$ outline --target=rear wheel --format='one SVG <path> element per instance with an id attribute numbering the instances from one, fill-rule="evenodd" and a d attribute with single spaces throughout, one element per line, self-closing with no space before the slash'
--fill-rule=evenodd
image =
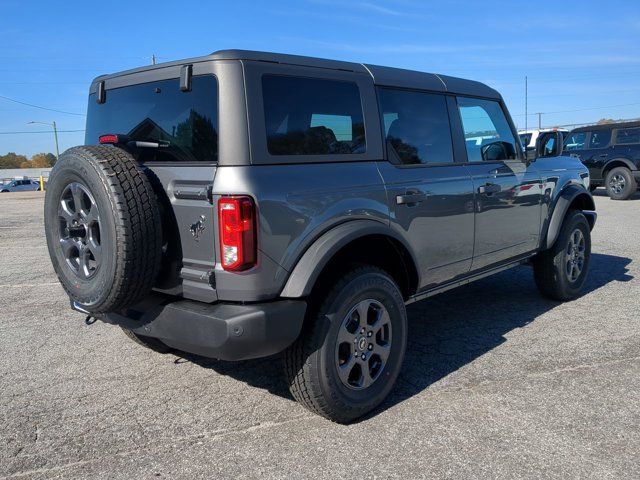
<path id="1" fill-rule="evenodd" d="M 637 183 L 630 170 L 625 167 L 616 167 L 609 171 L 607 175 L 605 184 L 608 196 L 614 200 L 625 200 L 631 197 L 637 190 Z"/>
<path id="2" fill-rule="evenodd" d="M 591 247 L 590 230 L 588 222 L 583 214 L 578 211 L 570 211 L 566 216 L 557 240 L 552 248 L 538 254 L 534 260 L 534 276 L 537 287 L 543 295 L 554 300 L 565 301 L 578 297 L 587 277 L 590 259 Z"/>
<path id="3" fill-rule="evenodd" d="M 285 370 L 292 395 L 308 409 L 333 421 L 347 423 L 369 412 L 382 402 L 391 390 L 399 374 L 406 347 L 407 323 L 404 302 L 398 287 L 390 276 L 380 269 L 367 266 L 354 268 L 342 277 L 328 294 L 319 300 L 319 307 L 311 309 L 300 337 L 285 353 Z"/>

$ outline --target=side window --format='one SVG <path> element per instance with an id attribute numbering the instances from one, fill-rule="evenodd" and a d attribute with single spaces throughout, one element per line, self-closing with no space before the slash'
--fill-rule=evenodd
<path id="1" fill-rule="evenodd" d="M 635 144 L 640 143 L 640 128 L 632 128 L 630 129 L 622 129 L 617 131 L 616 138 L 616 144 Z"/>
<path id="2" fill-rule="evenodd" d="M 604 130 L 600 131 L 595 131 L 591 133 L 589 144 L 589 148 L 594 148 L 594 149 L 607 147 L 611 139 L 611 130 Z"/>
<path id="3" fill-rule="evenodd" d="M 366 145 L 362 106 L 357 83 L 322 79 L 271 75 L 264 75 L 262 81 L 268 152 L 273 155 L 299 155 L 360 154 L 366 152 Z"/>
<path id="4" fill-rule="evenodd" d="M 389 155 L 399 163 L 408 164 L 453 163 L 452 141 L 446 99 L 445 95 L 405 91 L 381 88 L 379 92 L 381 109 Z"/>
<path id="5" fill-rule="evenodd" d="M 585 144 L 587 136 L 587 132 L 580 132 L 574 133 L 569 134 L 565 141 L 564 150 L 568 151 L 577 150 L 582 150 L 585 148 Z"/>
<path id="6" fill-rule="evenodd" d="M 495 101 L 462 97 L 458 97 L 457 101 L 463 125 L 468 162 L 495 161 L 514 159 L 518 158 L 515 138 L 499 103 Z"/>

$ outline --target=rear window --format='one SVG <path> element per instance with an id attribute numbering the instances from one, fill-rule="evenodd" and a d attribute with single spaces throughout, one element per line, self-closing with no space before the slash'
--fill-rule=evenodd
<path id="1" fill-rule="evenodd" d="M 599 131 L 595 131 L 591 133 L 589 144 L 589 148 L 595 148 L 593 149 L 601 148 L 605 148 L 609 143 L 611 139 L 611 130 L 603 130 Z"/>
<path id="2" fill-rule="evenodd" d="M 352 82 L 287 76 L 265 75 L 262 80 L 268 152 L 273 155 L 304 155 L 361 154 L 366 151 L 366 143 L 362 108 L 358 86 Z"/>
<path id="3" fill-rule="evenodd" d="M 617 131 L 616 138 L 616 144 L 635 144 L 640 143 L 640 128 L 630 128 L 628 129 L 622 129 Z"/>
<path id="4" fill-rule="evenodd" d="M 395 155 L 401 164 L 453 163 L 452 141 L 446 99 L 443 95 L 390 89 L 379 89 L 380 106 L 382 113 L 389 155 Z"/>
<path id="5" fill-rule="evenodd" d="M 85 144 L 97 144 L 99 136 L 106 134 L 121 134 L 129 136 L 131 140 L 161 143 L 161 148 L 137 148 L 133 152 L 138 161 L 216 162 L 218 155 L 218 92 L 216 78 L 210 75 L 193 77 L 191 91 L 181 92 L 178 79 L 172 79 L 107 90 L 105 103 L 97 105 L 95 94 L 90 94 Z"/>

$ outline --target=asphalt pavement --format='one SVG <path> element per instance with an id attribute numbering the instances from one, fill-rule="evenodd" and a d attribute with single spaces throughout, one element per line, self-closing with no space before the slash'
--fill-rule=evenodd
<path id="1" fill-rule="evenodd" d="M 539 297 L 529 267 L 519 267 L 409 306 L 409 348 L 401 377 L 391 397 L 369 417 L 345 427 L 313 415 L 293 401 L 280 375 L 280 358 L 237 363 L 226 363 L 188 355 L 154 353 L 131 342 L 117 327 L 101 323 L 85 326 L 82 315 L 72 312 L 49 262 L 43 228 L 43 196 L 40 192 L 0 194 L 0 478 L 348 478 L 640 478 L 640 330 L 637 310 L 640 297 L 640 195 L 622 203 L 609 200 L 601 189 L 595 193 L 599 218 L 593 234 L 592 266 L 583 297 L 563 305 Z"/>

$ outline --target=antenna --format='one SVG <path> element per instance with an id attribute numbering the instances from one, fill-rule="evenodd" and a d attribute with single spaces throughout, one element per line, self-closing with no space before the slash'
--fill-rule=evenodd
<path id="1" fill-rule="evenodd" d="M 155 54 L 152 54 L 152 65 L 156 65 L 156 58 Z"/>

